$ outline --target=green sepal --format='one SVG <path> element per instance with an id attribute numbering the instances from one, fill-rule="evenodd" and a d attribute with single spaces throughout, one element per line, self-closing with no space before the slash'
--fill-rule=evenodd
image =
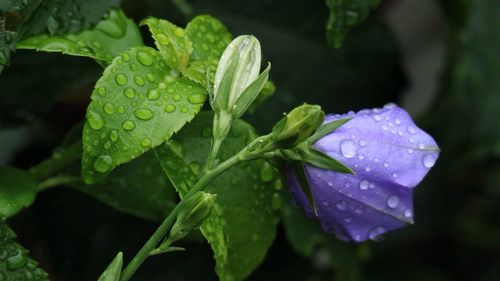
<path id="1" fill-rule="evenodd" d="M 318 127 L 316 131 L 307 141 L 311 144 L 313 144 L 321 138 L 337 129 L 352 119 L 351 117 L 347 117 L 349 118 L 345 118 L 336 120 L 329 122 Z"/>
<path id="2" fill-rule="evenodd" d="M 150 256 L 157 255 L 165 253 L 174 252 L 186 251 L 186 249 L 182 247 L 171 246 L 163 247 L 164 243 L 167 244 L 166 242 L 170 243 L 170 241 L 166 241 L 163 243 L 157 248 L 152 251 L 151 250 Z"/>
<path id="3" fill-rule="evenodd" d="M 296 163 L 293 167 L 296 176 L 300 187 L 306 196 L 314 214 L 316 216 L 318 215 L 316 202 L 312 193 L 312 190 L 310 185 L 309 182 L 308 176 L 303 163 Z"/>
<path id="4" fill-rule="evenodd" d="M 305 143 L 303 143 L 292 149 L 285 149 L 280 151 L 286 160 L 290 160 L 302 162 L 315 166 L 319 168 L 326 169 L 338 172 L 354 174 L 352 170 L 337 160 L 329 156 L 309 145 Z"/>
<path id="5" fill-rule="evenodd" d="M 122 268 L 123 264 L 123 256 L 122 252 L 119 252 L 102 274 L 97 281 L 120 281 Z"/>
<path id="6" fill-rule="evenodd" d="M 264 86 L 260 92 L 257 97 L 253 102 L 248 109 L 248 112 L 252 114 L 268 99 L 273 96 L 276 90 L 276 86 L 275 85 L 272 81 L 268 80 L 264 85 Z"/>
<path id="7" fill-rule="evenodd" d="M 236 102 L 234 106 L 231 110 L 234 118 L 239 118 L 243 115 L 258 96 L 267 81 L 269 77 L 269 72 L 271 68 L 271 64 L 269 62 L 267 68 L 259 75 L 257 79 L 252 82 L 243 92 L 239 97 Z"/>

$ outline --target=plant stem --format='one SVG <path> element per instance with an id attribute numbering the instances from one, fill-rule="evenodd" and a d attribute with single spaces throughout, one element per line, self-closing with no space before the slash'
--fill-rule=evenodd
<path id="1" fill-rule="evenodd" d="M 30 172 L 36 180 L 40 182 L 46 179 L 53 174 L 58 171 L 65 167 L 72 162 L 81 158 L 82 150 L 82 141 L 80 140 L 60 151 L 56 152 L 49 158 L 36 165 L 30 169 Z"/>
<path id="2" fill-rule="evenodd" d="M 182 206 L 184 200 L 181 200 L 165 219 L 126 267 L 122 273 L 120 281 L 128 281 L 140 266 L 161 241 L 165 237 L 175 221 L 177 214 Z M 184 199 L 187 198 L 196 192 L 202 190 L 207 184 L 218 176 L 223 172 L 238 163 L 250 159 L 249 155 L 246 150 L 242 150 L 237 154 L 218 165 L 212 169 L 206 171 L 203 175 L 184 197 Z"/>
<path id="3" fill-rule="evenodd" d="M 78 183 L 82 182 L 81 178 L 80 177 L 65 175 L 59 175 L 61 176 L 57 176 L 50 178 L 49 178 L 39 183 L 37 190 L 39 192 L 59 185 L 71 183 Z"/>
<path id="4" fill-rule="evenodd" d="M 210 150 L 204 169 L 204 171 L 206 171 L 213 167 L 222 143 L 223 139 L 214 137 L 212 140 L 212 144 Z"/>

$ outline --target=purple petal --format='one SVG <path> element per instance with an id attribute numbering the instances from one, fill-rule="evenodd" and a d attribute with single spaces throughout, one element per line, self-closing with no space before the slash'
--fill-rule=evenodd
<path id="1" fill-rule="evenodd" d="M 388 231 L 402 227 L 407 223 L 413 223 L 412 189 L 420 182 L 434 164 L 439 154 L 439 149 L 433 138 L 417 127 L 406 111 L 394 105 L 388 105 L 381 109 L 365 110 L 344 115 L 327 115 L 325 123 L 349 116 L 351 120 L 331 134 L 325 136 L 315 143 L 315 147 L 353 169 L 356 174 L 352 175 L 306 166 L 312 192 L 317 204 L 318 217 L 324 229 L 335 234 L 345 240 L 362 241 L 375 238 Z M 289 174 L 292 192 L 296 201 L 310 214 L 310 207 L 306 197 L 300 188 L 293 174 Z"/>

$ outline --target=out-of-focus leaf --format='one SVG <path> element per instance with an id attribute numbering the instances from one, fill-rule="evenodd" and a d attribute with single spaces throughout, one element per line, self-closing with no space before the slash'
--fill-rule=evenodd
<path id="1" fill-rule="evenodd" d="M 90 57 L 99 61 L 106 65 L 110 63 L 114 57 L 131 48 L 143 45 L 141 35 L 137 26 L 132 20 L 127 18 L 122 10 L 111 10 L 106 18 L 98 23 L 93 29 L 84 31 L 78 34 L 69 34 L 57 36 L 52 36 L 45 34 L 25 39 L 17 44 L 17 49 L 34 49 L 38 51 L 53 52 L 61 52 L 69 55 Z"/>
<path id="2" fill-rule="evenodd" d="M 210 215 L 201 226 L 202 232 L 211 245 L 216 261 L 216 271 L 221 280 L 241 280 L 248 276 L 262 261 L 275 235 L 278 219 L 276 210 L 280 208 L 282 200 L 278 190 L 281 186 L 281 180 L 274 169 L 268 164 L 260 159 L 246 163 L 242 163 L 226 171 L 207 186 L 206 191 L 217 195 L 216 204 Z M 207 157 L 210 145 L 213 114 L 203 112 L 192 122 L 165 144 L 155 149 L 164 169 L 182 197 L 196 181 L 200 175 L 202 165 Z M 222 160 L 229 158 L 241 149 L 255 137 L 254 129 L 248 124 L 240 120 L 235 120 L 231 131 L 221 147 L 221 156 Z"/>
<path id="3" fill-rule="evenodd" d="M 82 161 L 82 175 L 86 183 L 95 182 L 103 177 L 117 166 L 127 162 L 139 156 L 150 149 L 161 144 L 179 130 L 197 114 L 206 98 L 205 89 L 188 79 L 171 76 L 171 68 L 167 66 L 159 52 L 149 47 L 136 47 L 116 58 L 106 69 L 103 75 L 96 84 L 95 89 L 91 97 L 92 101 L 87 109 L 87 121 L 83 131 L 83 139 L 84 149 Z"/>
<path id="4" fill-rule="evenodd" d="M 329 17 L 327 23 L 327 43 L 332 47 L 337 48 L 341 47 L 345 37 L 349 30 L 354 26 L 365 20 L 373 8 L 377 6 L 380 0 L 326 0 L 326 3 L 329 9 Z"/>
<path id="5" fill-rule="evenodd" d="M 231 40 L 232 36 L 225 26 L 217 19 L 208 15 L 194 17 L 187 25 L 185 31 L 190 41 L 192 42 L 193 50 L 190 58 L 194 61 L 210 61 L 214 60 L 217 63 L 223 52 Z"/>
<path id="6" fill-rule="evenodd" d="M 10 217 L 16 214 L 23 208 L 32 204 L 36 196 L 37 184 L 30 174 L 26 171 L 6 166 L 0 166 L 0 221 L 4 218 Z"/>
<path id="7" fill-rule="evenodd" d="M 132 161 L 126 164 L 122 165 L 109 174 L 104 181 L 91 185 L 87 185 L 80 183 L 70 184 L 70 186 L 82 192 L 86 193 L 119 210 L 141 217 L 156 221 L 160 221 L 174 208 L 177 195 L 172 185 L 162 170 L 158 161 L 151 151 Z"/>
<path id="8" fill-rule="evenodd" d="M 4 223 L 0 223 L 0 280 L 10 281 L 11 280 L 23 280 L 44 281 L 48 281 L 47 274 L 43 270 L 39 268 L 37 262 L 28 257 L 28 251 L 19 244 L 15 242 L 16 234 Z"/>

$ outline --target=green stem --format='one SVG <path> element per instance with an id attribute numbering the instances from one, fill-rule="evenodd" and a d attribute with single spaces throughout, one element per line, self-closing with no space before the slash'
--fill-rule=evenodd
<path id="1" fill-rule="evenodd" d="M 210 150 L 204 169 L 204 171 L 208 170 L 214 166 L 216 164 L 215 161 L 219 152 L 223 139 L 214 137 L 212 140 L 212 144 Z"/>
<path id="2" fill-rule="evenodd" d="M 50 178 L 49 178 L 39 183 L 37 190 L 38 192 L 43 191 L 50 188 L 61 185 L 73 183 L 81 183 L 82 181 L 80 177 L 64 175 L 59 175 L 61 176 L 57 176 Z"/>
<path id="3" fill-rule="evenodd" d="M 126 267 L 122 273 L 120 281 L 128 281 L 140 266 L 161 241 L 165 237 L 175 221 L 177 215 L 184 201 L 180 201 L 161 224 Z M 238 163 L 250 159 L 249 155 L 246 150 L 242 150 L 237 154 L 218 165 L 212 169 L 205 172 L 203 175 L 184 197 L 187 198 L 196 192 L 202 190 L 207 184 L 218 176 L 223 172 Z"/>
<path id="4" fill-rule="evenodd" d="M 53 174 L 65 167 L 69 164 L 81 158 L 82 150 L 82 144 L 81 139 L 75 143 L 67 147 L 62 150 L 55 153 L 49 158 L 43 161 L 30 169 L 30 172 L 36 180 L 40 182 L 45 180 Z"/>

